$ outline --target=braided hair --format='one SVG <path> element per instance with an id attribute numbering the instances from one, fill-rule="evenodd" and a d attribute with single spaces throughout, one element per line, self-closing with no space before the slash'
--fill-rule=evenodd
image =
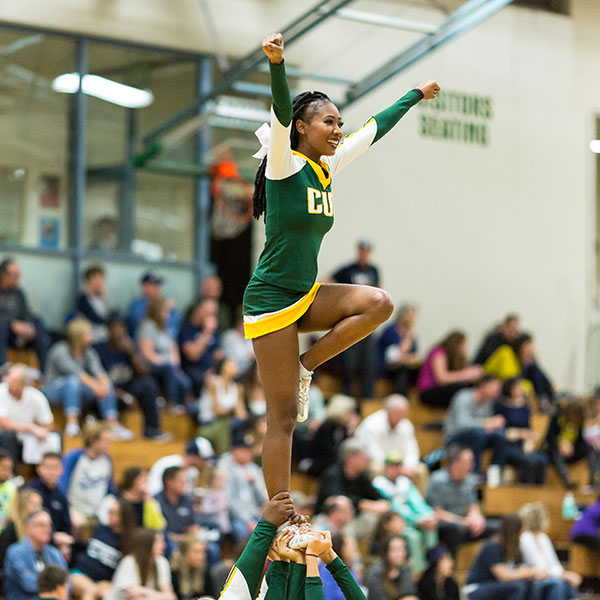
<path id="1" fill-rule="evenodd" d="M 332 102 L 327 95 L 318 91 L 304 92 L 294 97 L 292 104 L 292 126 L 290 134 L 291 149 L 297 148 L 299 141 L 299 132 L 295 126 L 296 120 L 302 120 L 308 122 L 317 108 L 318 103 Z M 262 160 L 258 168 L 255 178 L 255 184 L 253 196 L 253 215 L 255 219 L 259 219 L 266 211 L 266 171 L 267 157 L 265 156 Z"/>

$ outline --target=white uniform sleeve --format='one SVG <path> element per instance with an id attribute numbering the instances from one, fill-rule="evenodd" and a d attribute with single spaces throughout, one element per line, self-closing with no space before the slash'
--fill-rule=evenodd
<path id="1" fill-rule="evenodd" d="M 292 152 L 290 138 L 290 133 L 293 121 L 286 128 L 279 122 L 272 108 L 271 109 L 271 124 L 270 137 L 267 158 L 266 177 L 271 180 L 282 180 L 300 171 L 303 167 L 306 161 Z"/>
<path id="2" fill-rule="evenodd" d="M 329 166 L 332 178 L 338 173 L 367 150 L 372 144 L 377 132 L 377 124 L 375 119 L 370 119 L 362 128 L 343 139 L 333 156 L 324 156 L 323 159 Z"/>

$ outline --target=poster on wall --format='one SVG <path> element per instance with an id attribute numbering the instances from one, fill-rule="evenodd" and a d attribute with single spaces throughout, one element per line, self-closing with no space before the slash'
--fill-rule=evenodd
<path id="1" fill-rule="evenodd" d="M 60 222 L 58 218 L 54 217 L 47 217 L 45 216 L 40 218 L 40 247 L 48 249 L 58 249 L 60 237 Z"/>
<path id="2" fill-rule="evenodd" d="M 43 208 L 48 208 L 57 209 L 60 205 L 60 176 L 44 174 L 40 176 L 40 206 Z"/>

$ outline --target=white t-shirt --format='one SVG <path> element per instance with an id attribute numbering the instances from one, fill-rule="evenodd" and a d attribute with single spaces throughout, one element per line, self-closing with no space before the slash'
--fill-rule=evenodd
<path id="1" fill-rule="evenodd" d="M 84 452 L 78 460 L 71 475 L 67 496 L 70 505 L 88 517 L 94 516 L 109 488 L 112 471 L 112 465 L 108 456 L 103 455 L 93 460 Z"/>
<path id="2" fill-rule="evenodd" d="M 547 534 L 542 532 L 534 533 L 530 531 L 525 531 L 520 536 L 520 549 L 524 563 L 529 566 L 546 570 L 551 577 L 560 577 L 563 572 L 563 568 L 556 554 L 556 552 Z"/>
<path id="3" fill-rule="evenodd" d="M 0 383 L 0 417 L 4 418 L 8 418 L 15 424 L 29 424 L 34 423 L 38 425 L 48 425 L 53 423 L 53 416 L 48 401 L 42 392 L 31 386 L 25 386 L 20 400 L 16 399 L 9 393 L 7 383 Z M 23 437 L 20 431 L 19 437 Z"/>
<path id="4" fill-rule="evenodd" d="M 163 490 L 163 486 L 162 477 L 165 470 L 170 467 L 181 467 L 183 463 L 183 457 L 179 454 L 164 456 L 156 462 L 150 469 L 148 481 L 148 490 L 150 495 L 154 496 Z M 191 495 L 198 479 L 199 473 L 198 469 L 194 467 L 188 467 L 186 470 L 186 484 L 184 493 Z"/>
<path id="5" fill-rule="evenodd" d="M 113 576 L 111 587 L 104 600 L 126 600 L 126 596 L 125 592 L 129 587 L 141 585 L 141 579 L 137 563 L 132 555 L 127 555 L 122 559 Z M 146 587 L 157 589 L 162 588 L 171 584 L 171 572 L 169 563 L 164 556 L 156 556 L 157 576 L 158 582 L 146 581 Z"/>

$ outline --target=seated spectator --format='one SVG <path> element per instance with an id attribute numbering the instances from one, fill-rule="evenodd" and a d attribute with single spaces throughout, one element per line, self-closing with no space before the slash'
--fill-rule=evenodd
<path id="1" fill-rule="evenodd" d="M 597 390 L 594 395 L 585 402 L 585 413 L 583 435 L 584 439 L 590 447 L 590 482 L 597 486 L 600 481 L 600 396 Z"/>
<path id="2" fill-rule="evenodd" d="M 165 543 L 163 535 L 152 530 L 139 528 L 132 536 L 131 552 L 121 560 L 114 574 L 111 587 L 105 598 L 109 600 L 145 600 L 149 598 L 153 600 L 176 600 L 171 581 L 171 572 L 168 560 L 164 557 Z"/>
<path id="3" fill-rule="evenodd" d="M 142 355 L 149 365 L 151 373 L 158 383 L 164 390 L 168 400 L 178 407 L 185 407 L 188 394 L 192 391 L 191 379 L 181 370 L 181 361 L 178 347 L 167 327 L 167 318 L 169 314 L 169 305 L 163 298 L 155 298 L 149 302 L 146 318 L 140 323 L 136 335 L 136 339 Z"/>
<path id="4" fill-rule="evenodd" d="M 558 598 L 564 600 L 564 596 L 556 594 L 562 586 L 559 580 L 549 578 L 546 570 L 522 564 L 519 542 L 521 527 L 521 521 L 518 515 L 506 515 L 502 520 L 500 531 L 493 539 L 486 542 L 477 556 L 468 574 L 466 591 L 468 600 L 523 600 L 527 598 Z"/>
<path id="5" fill-rule="evenodd" d="M 13 475 L 13 468 L 14 464 L 11 455 L 0 447 L 0 532 L 4 529 L 9 519 L 17 490 L 15 483 L 11 479 Z"/>
<path id="6" fill-rule="evenodd" d="M 377 523 L 371 542 L 369 550 L 369 558 L 370 562 L 380 558 L 384 552 L 384 547 L 387 539 L 393 536 L 403 536 L 405 529 L 405 522 L 400 514 L 392 510 L 390 510 L 380 516 Z"/>
<path id="7" fill-rule="evenodd" d="M 4 381 L 0 386 L 0 445 L 10 453 L 16 465 L 21 459 L 27 464 L 37 464 L 46 451 L 61 451 L 61 442 L 59 434 L 50 432 L 54 422 L 53 415 L 46 396 L 31 384 L 28 373 L 28 369 L 23 365 L 14 365 L 9 370 Z"/>
<path id="8" fill-rule="evenodd" d="M 119 490 L 122 498 L 130 504 L 133 509 L 134 513 L 135 522 L 137 526 L 161 532 L 165 529 L 166 521 L 160 507 L 159 503 L 153 498 L 149 496 L 148 489 L 148 471 L 144 468 L 133 466 L 128 468 L 123 472 L 119 486 Z"/>
<path id="9" fill-rule="evenodd" d="M 37 579 L 38 595 L 39 599 L 60 600 L 68 600 L 70 595 L 69 576 L 68 571 L 56 565 L 50 565 L 45 567 L 39 574 Z"/>
<path id="10" fill-rule="evenodd" d="M 365 586 L 368 591 L 368 600 L 418 600 L 416 586 L 413 581 L 409 566 L 405 540 L 400 536 L 392 536 L 385 542 L 383 557 L 368 570 L 365 579 Z"/>
<path id="11" fill-rule="evenodd" d="M 53 529 L 52 542 L 57 546 L 73 543 L 72 532 L 72 525 L 69 512 L 69 506 L 67 498 L 58 486 L 59 479 L 62 473 L 62 466 L 61 455 L 57 453 L 46 453 L 36 469 L 38 476 L 28 483 L 28 487 L 34 489 L 42 496 L 43 506 L 51 516 Z"/>
<path id="12" fill-rule="evenodd" d="M 474 387 L 459 390 L 452 399 L 444 426 L 445 441 L 446 445 L 458 443 L 472 449 L 475 460 L 475 471 L 480 473 L 480 461 L 483 451 L 487 448 L 492 448 L 491 464 L 502 468 L 506 459 L 506 448 L 507 442 L 504 429 L 506 419 L 500 415 L 494 415 L 494 402 L 500 394 L 500 383 L 497 378 L 491 375 L 484 375 L 479 379 Z"/>
<path id="13" fill-rule="evenodd" d="M 542 408 L 548 408 L 549 404 L 553 401 L 554 393 L 553 385 L 537 363 L 532 336 L 523 332 L 511 345 L 506 344 L 498 348 L 484 363 L 484 372 L 496 375 L 501 381 L 513 377 L 520 377 L 527 383 L 528 391 L 534 390 Z"/>
<path id="14" fill-rule="evenodd" d="M 132 301 L 129 307 L 128 316 L 128 329 L 131 337 L 135 338 L 138 327 L 142 321 L 146 318 L 149 303 L 153 300 L 161 297 L 162 291 L 163 278 L 150 271 L 145 273 L 140 280 L 141 290 L 141 295 Z M 166 322 L 168 330 L 173 339 L 177 339 L 179 333 L 181 318 L 179 314 L 173 306 L 173 302 L 169 299 Z"/>
<path id="15" fill-rule="evenodd" d="M 217 468 L 225 472 L 226 478 L 226 488 L 234 542 L 238 543 L 248 539 L 260 517 L 260 512 L 263 505 L 268 500 L 262 470 L 252 461 L 253 455 L 254 437 L 248 433 L 241 432 L 234 438 L 231 451 L 220 458 L 217 464 Z"/>
<path id="16" fill-rule="evenodd" d="M 447 408 L 454 394 L 460 389 L 469 386 L 482 375 L 482 369 L 479 365 L 467 366 L 467 337 L 462 331 L 453 331 L 429 352 L 421 368 L 417 384 L 421 402 L 433 407 Z"/>
<path id="17" fill-rule="evenodd" d="M 573 488 L 578 486 L 569 479 L 568 465 L 573 464 L 585 458 L 589 462 L 595 459 L 592 450 L 583 437 L 583 430 L 584 414 L 582 405 L 575 397 L 565 396 L 558 402 L 557 411 L 552 417 L 548 426 L 543 448 L 548 455 L 550 462 L 556 470 L 565 488 Z M 596 465 L 590 464 L 590 485 L 594 483 L 593 479 Z"/>
<path id="18" fill-rule="evenodd" d="M 236 360 L 239 366 L 240 377 L 243 378 L 252 372 L 256 364 L 252 342 L 250 339 L 245 339 L 243 323 L 243 316 L 240 307 L 234 328 L 229 329 L 223 333 L 221 345 L 224 356 Z"/>
<path id="19" fill-rule="evenodd" d="M 351 500 L 347 496 L 340 495 L 338 496 L 332 496 L 326 499 L 323 504 L 323 512 L 310 519 L 314 529 L 324 531 L 330 531 L 332 536 L 341 535 L 348 532 L 348 527 L 355 515 L 354 507 Z"/>
<path id="20" fill-rule="evenodd" d="M 545 453 L 535 450 L 536 440 L 536 434 L 531 427 L 531 414 L 520 378 L 510 378 L 503 383 L 501 398 L 495 403 L 494 412 L 504 418 L 507 441 L 506 446 L 506 463 L 515 466 L 519 469 L 519 481 L 522 483 L 544 485 L 548 460 Z"/>
<path id="21" fill-rule="evenodd" d="M 201 425 L 197 433 L 210 441 L 216 453 L 220 455 L 230 450 L 232 433 L 234 426 L 246 420 L 248 415 L 244 401 L 243 387 L 236 380 L 238 373 L 238 365 L 233 359 L 223 358 L 217 363 L 214 374 L 208 376 L 206 384 L 198 403 L 198 419 Z"/>
<path id="22" fill-rule="evenodd" d="M 371 469 L 379 474 L 383 470 L 385 458 L 388 452 L 394 452 L 402 456 L 403 460 L 401 470 L 403 475 L 415 481 L 423 489 L 428 474 L 426 466 L 419 462 L 420 452 L 418 442 L 416 438 L 414 426 L 408 418 L 409 402 L 405 397 L 398 394 L 394 394 L 384 399 L 383 408 L 367 416 L 356 428 L 356 436 L 364 442 L 371 460 Z"/>
<path id="23" fill-rule="evenodd" d="M 512 344 L 520 337 L 520 320 L 518 315 L 511 313 L 505 317 L 504 321 L 485 336 L 477 352 L 473 362 L 474 364 L 483 365 L 494 352 L 502 346 Z"/>
<path id="24" fill-rule="evenodd" d="M 321 478 L 315 512 L 320 512 L 326 499 L 331 496 L 347 496 L 352 502 L 357 515 L 352 525 L 352 529 L 358 540 L 370 537 L 376 525 L 377 518 L 389 510 L 389 503 L 373 486 L 369 478 L 368 469 L 369 460 L 364 443 L 357 438 L 349 438 L 340 445 L 339 454 L 339 460 L 324 471 Z"/>
<path id="25" fill-rule="evenodd" d="M 554 548 L 546 532 L 549 527 L 549 516 L 545 507 L 540 501 L 522 506 L 520 513 L 523 526 L 523 530 L 520 535 L 519 542 L 523 562 L 528 566 L 546 571 L 548 577 L 560 580 L 557 584 L 557 594 L 550 597 L 557 600 L 567 600 L 578 597 L 577 589 L 580 585 L 582 580 L 581 576 L 574 572 L 565 570 L 561 564 Z"/>
<path id="26" fill-rule="evenodd" d="M 585 546 L 600 554 L 600 499 L 593 504 L 585 509 L 579 519 L 573 525 L 570 532 L 570 537 L 572 541 Z"/>
<path id="27" fill-rule="evenodd" d="M 136 398 L 144 416 L 144 437 L 164 442 L 166 438 L 161 433 L 157 401 L 159 390 L 157 382 L 150 373 L 149 367 L 136 348 L 122 320 L 111 320 L 108 326 L 108 340 L 104 343 L 98 344 L 96 348 L 104 368 L 108 374 L 117 394 L 122 397 L 128 394 Z"/>
<path id="28" fill-rule="evenodd" d="M 91 327 L 88 321 L 81 319 L 74 319 L 67 324 L 66 341 L 60 341 L 53 345 L 49 353 L 46 370 L 44 391 L 51 404 L 63 404 L 66 419 L 65 436 L 78 436 L 81 432 L 78 422 L 81 411 L 85 405 L 95 403 L 103 420 L 107 421 L 118 439 L 129 440 L 133 437 L 132 432 L 120 425 L 117 420 L 118 413 L 116 396 L 111 382 L 103 368 L 98 354 L 91 346 Z"/>
<path id="29" fill-rule="evenodd" d="M 454 577 L 454 560 L 445 547 L 441 546 L 430 549 L 427 553 L 428 568 L 421 578 L 418 583 L 418 592 L 420 600 L 460 600 L 460 593 L 458 585 Z"/>
<path id="30" fill-rule="evenodd" d="M 28 514 L 39 511 L 43 508 L 43 503 L 41 495 L 35 490 L 28 488 L 21 488 L 17 490 L 12 506 L 9 519 L 6 523 L 0 535 L 0 565 L 4 564 L 7 549 L 13 544 L 23 540 L 25 536 L 25 519 Z"/>
<path id="31" fill-rule="evenodd" d="M 83 438 L 84 448 L 71 450 L 62 459 L 63 470 L 58 482 L 59 489 L 65 494 L 68 501 L 71 520 L 76 537 L 81 537 L 85 529 L 96 524 L 98 511 L 105 496 L 110 493 L 116 493 L 116 487 L 113 480 L 113 463 L 110 453 L 112 438 L 112 432 L 108 425 L 100 423 L 95 423 L 85 427 Z"/>
<path id="32" fill-rule="evenodd" d="M 330 466 L 336 462 L 340 445 L 346 439 L 353 436 L 360 419 L 356 412 L 356 403 L 354 399 L 348 396 L 337 394 L 331 398 L 325 409 L 325 419 L 316 430 L 307 450 L 309 457 L 302 466 L 311 476 L 318 477 Z"/>
<path id="33" fill-rule="evenodd" d="M 48 565 L 56 565 L 67 570 L 67 564 L 60 551 L 50 544 L 52 532 L 52 521 L 48 512 L 43 509 L 28 515 L 25 520 L 25 538 L 9 547 L 3 567 L 4 577 L 4 592 L 7 600 L 35 600 L 38 596 L 38 589 L 37 582 L 38 576 Z"/>
<path id="34" fill-rule="evenodd" d="M 416 383 L 420 360 L 415 330 L 416 319 L 418 310 L 415 305 L 405 304 L 398 311 L 394 323 L 385 329 L 379 339 L 377 348 L 379 372 L 380 376 L 393 382 L 395 392 L 405 396 Z"/>
<path id="35" fill-rule="evenodd" d="M 487 522 L 481 511 L 477 496 L 476 485 L 476 477 L 473 473 L 474 459 L 472 450 L 454 443 L 448 450 L 448 467 L 434 472 L 430 479 L 427 494 L 427 503 L 434 508 L 438 523 L 438 533 L 441 544 L 446 545 L 454 558 L 461 543 L 483 538 L 489 536 L 495 529 L 492 523 Z"/>
<path id="36" fill-rule="evenodd" d="M 204 470 L 208 461 L 213 459 L 215 455 L 213 448 L 209 441 L 201 437 L 196 437 L 189 441 L 183 454 L 176 454 L 164 456 L 155 463 L 150 469 L 148 481 L 148 489 L 150 494 L 154 496 L 160 492 L 163 488 L 162 477 L 166 468 L 174 466 L 185 468 L 187 477 L 185 491 L 186 494 L 192 494 L 197 484 L 199 476 Z"/>
<path id="37" fill-rule="evenodd" d="M 44 370 L 47 351 L 50 344 L 49 337 L 41 321 L 33 316 L 29 308 L 25 293 L 20 287 L 20 268 L 13 258 L 5 258 L 0 264 L 0 366 L 7 362 L 7 349 L 12 348 L 30 348 L 34 350 L 37 356 L 40 368 Z"/>
<path id="38" fill-rule="evenodd" d="M 362 569 L 362 562 L 358 546 L 354 537 L 350 535 L 344 535 L 339 534 L 331 534 L 332 549 L 348 568 L 356 583 L 360 585 Z M 345 596 L 327 567 L 327 564 L 321 559 L 318 566 L 318 571 L 322 581 L 323 587 L 323 597 L 329 600 L 345 600 Z"/>
<path id="39" fill-rule="evenodd" d="M 181 600 L 194 600 L 202 596 L 215 594 L 208 571 L 206 556 L 206 545 L 194 536 L 186 536 L 180 539 L 179 548 L 173 554 L 170 561 L 174 594 Z"/>
<path id="40" fill-rule="evenodd" d="M 76 315 L 87 320 L 91 323 L 92 333 L 92 344 L 96 344 L 107 341 L 108 336 L 108 326 L 111 320 L 117 316 L 117 311 L 109 299 L 105 282 L 105 272 L 102 266 L 96 265 L 92 265 L 85 270 L 84 274 L 85 290 L 79 295 L 76 306 Z"/>
<path id="41" fill-rule="evenodd" d="M 183 467 L 169 467 L 163 473 L 163 490 L 156 495 L 161 511 L 166 521 L 166 529 L 171 539 L 177 543 L 185 536 L 197 534 L 200 528 L 195 517 L 194 502 L 192 497 L 184 493 L 186 482 L 186 475 Z"/>
<path id="42" fill-rule="evenodd" d="M 386 457 L 384 472 L 373 480 L 373 485 L 390 503 L 391 509 L 401 515 L 406 523 L 402 534 L 406 540 L 409 548 L 411 559 L 411 567 L 414 573 L 422 573 L 426 567 L 425 554 L 427 550 L 436 546 L 438 541 L 437 530 L 438 523 L 433 508 L 426 503 L 419 491 L 408 477 L 403 474 L 403 459 L 399 453 L 389 452 Z"/>
<path id="43" fill-rule="evenodd" d="M 85 551 L 77 556 L 72 577 L 73 593 L 82 600 L 102 600 L 108 593 L 112 578 L 120 560 L 128 552 L 136 526 L 132 507 L 124 499 L 114 499 L 109 507 L 107 524 L 101 524 L 97 526 L 87 544 Z"/>
<path id="44" fill-rule="evenodd" d="M 188 315 L 181 328 L 178 339 L 180 348 L 182 369 L 192 381 L 194 393 L 197 397 L 201 394 L 205 383 L 207 373 L 222 356 L 217 318 L 218 308 L 218 303 L 215 299 L 206 298 L 198 301 L 189 309 Z"/>
<path id="45" fill-rule="evenodd" d="M 231 311 L 229 307 L 226 303 L 222 301 L 223 289 L 223 282 L 219 275 L 215 273 L 202 278 L 200 285 L 198 299 L 210 299 L 216 301 L 218 308 L 218 328 L 221 333 L 233 326 L 233 321 Z"/>

